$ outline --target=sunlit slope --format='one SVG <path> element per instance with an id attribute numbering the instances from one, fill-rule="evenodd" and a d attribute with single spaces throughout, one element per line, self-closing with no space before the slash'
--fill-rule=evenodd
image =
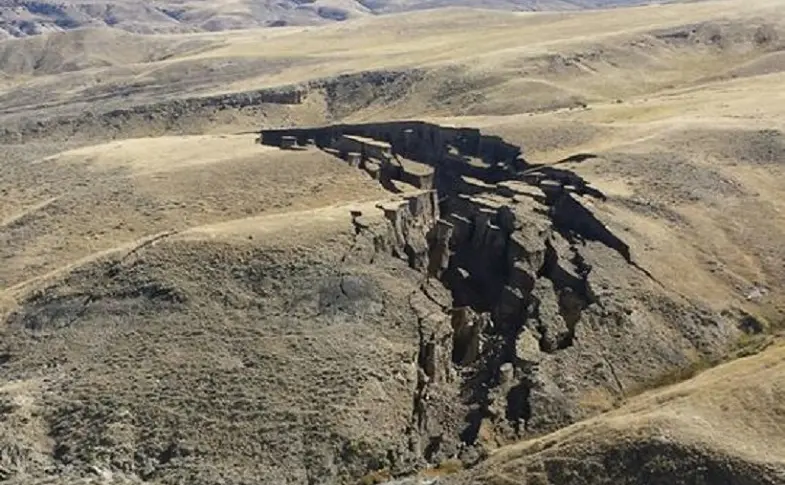
<path id="1" fill-rule="evenodd" d="M 713 483 L 781 483 L 785 478 L 785 452 L 782 437 L 785 432 L 783 401 L 785 394 L 785 348 L 777 347 L 757 356 L 743 359 L 708 371 L 684 383 L 640 396 L 617 410 L 540 438 L 501 449 L 476 470 L 448 483 L 497 484 L 552 484 L 571 483 L 580 477 L 580 483 L 595 484 L 604 483 L 635 484 L 664 483 L 685 484 L 708 478 Z"/>
<path id="2" fill-rule="evenodd" d="M 698 84 L 711 76 L 739 74 L 778 71 L 774 52 L 779 44 L 778 1 L 770 0 L 749 5 L 732 0 L 625 9 L 622 16 L 616 10 L 569 13 L 514 13 L 452 9 L 371 18 L 317 28 L 295 27 L 161 37 L 165 43 L 197 46 L 196 52 L 179 51 L 165 59 L 148 58 L 142 52 L 115 56 L 124 60 L 122 67 L 88 62 L 96 68 L 72 72 L 64 77 L 55 73 L 15 84 L 13 67 L 0 67 L 7 72 L 6 93 L 0 100 L 12 113 L 22 113 L 46 106 L 65 108 L 72 102 L 107 99 L 112 92 L 123 92 L 125 104 L 220 92 L 238 92 L 368 70 L 438 70 L 433 82 L 448 85 L 440 90 L 441 96 L 455 90 L 481 93 L 488 98 L 486 113 L 505 114 L 575 104 L 576 100 L 610 100 L 645 95 L 673 87 Z M 449 111 L 479 110 L 468 99 L 449 106 Z M 12 42 L 14 59 L 35 46 Z M 48 57 L 56 56 L 60 43 L 51 42 Z M 458 72 L 440 70 L 449 66 Z"/>

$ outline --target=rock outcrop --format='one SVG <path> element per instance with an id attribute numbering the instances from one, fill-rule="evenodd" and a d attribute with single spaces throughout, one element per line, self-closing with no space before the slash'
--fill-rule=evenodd
<path id="1" fill-rule="evenodd" d="M 624 396 L 627 387 L 663 372 L 698 348 L 710 352 L 721 352 L 735 328 L 731 320 L 711 315 L 715 330 L 688 322 L 669 328 L 652 304 L 641 317 L 631 308 L 648 305 L 649 298 L 662 298 L 648 273 L 636 265 L 629 246 L 580 201 L 585 196 L 603 199 L 603 195 L 575 173 L 557 168 L 532 165 L 523 159 L 520 148 L 471 128 L 450 128 L 422 122 L 394 122 L 357 125 L 338 125 L 307 129 L 263 130 L 261 143 L 279 146 L 285 137 L 293 137 L 304 147 L 308 141 L 364 170 L 399 197 L 380 206 L 390 227 L 375 240 L 386 241 L 387 249 L 423 275 L 420 298 L 431 298 L 444 310 L 439 314 L 421 315 L 419 371 L 410 438 L 411 448 L 431 462 L 456 456 L 471 464 L 488 449 L 535 433 L 549 431 L 598 410 L 581 402 L 590 391 L 607 396 L 606 407 Z M 659 337 L 671 331 L 694 343 L 686 346 Z M 651 367 L 642 371 L 636 352 L 645 351 Z M 449 301 L 433 297 L 448 289 Z M 640 338 L 652 324 L 652 339 Z M 688 313 L 706 314 L 686 303 Z M 407 162 L 416 163 L 418 177 Z"/>

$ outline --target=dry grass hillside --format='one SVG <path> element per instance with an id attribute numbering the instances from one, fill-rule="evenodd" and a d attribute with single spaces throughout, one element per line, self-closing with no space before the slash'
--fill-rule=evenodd
<path id="1" fill-rule="evenodd" d="M 176 29 L 95 28 L 0 41 L 0 479 L 14 483 L 373 483 L 444 465 L 425 474 L 448 483 L 732 483 L 783 483 L 782 348 L 776 339 L 785 319 L 785 181 L 785 1 L 780 0 L 696 2 L 585 12 L 518 13 L 454 8 L 359 18 L 329 25 L 182 33 L 182 20 Z M 475 127 L 523 147 L 525 160 L 572 171 L 606 195 L 604 199 L 581 198 L 582 203 L 629 246 L 635 267 L 596 241 L 551 240 L 590 266 L 598 304 L 586 310 L 569 346 L 538 354 L 524 397 L 507 394 L 507 416 L 498 417 L 486 393 L 496 385 L 479 366 L 452 366 L 449 381 L 432 391 L 427 435 L 417 424 L 423 335 L 450 305 L 451 293 L 392 254 L 377 203 L 397 197 L 368 176 L 320 150 L 283 151 L 256 143 L 258 128 L 287 127 L 418 118 L 443 125 Z M 746 353 L 757 354 L 704 372 L 678 386 L 647 391 Z M 454 477 L 442 477 L 457 460 L 475 468 Z M 489 331 L 482 342 L 489 357 L 498 336 Z M 232 18 L 249 5 L 221 3 Z M 527 221 L 539 228 L 547 216 L 534 211 Z M 276 101 L 297 92 L 299 103 Z"/>
<path id="2" fill-rule="evenodd" d="M 371 15 L 456 6 L 517 11 L 558 10 L 574 10 L 653 3 L 667 3 L 667 1 L 635 0 L 428 0 L 407 1 L 393 0 L 290 0 L 282 2 L 239 0 L 228 2 L 213 2 L 157 0 L 152 2 L 137 0 L 85 0 L 75 1 L 29 0 L 6 0 L 0 3 L 0 39 L 11 37 L 23 37 L 87 27 L 109 27 L 135 33 L 179 33 L 205 31 L 216 31 L 260 27 L 278 27 L 290 25 L 316 25 L 347 20 Z"/>
<path id="3" fill-rule="evenodd" d="M 782 483 L 785 479 L 783 440 L 783 379 L 784 349 L 780 347 L 757 356 L 744 358 L 708 371 L 687 382 L 637 397 L 620 409 L 566 428 L 558 432 L 500 450 L 474 471 L 445 483 L 510 485 L 535 483 L 544 484 L 613 484 L 762 483 Z"/>

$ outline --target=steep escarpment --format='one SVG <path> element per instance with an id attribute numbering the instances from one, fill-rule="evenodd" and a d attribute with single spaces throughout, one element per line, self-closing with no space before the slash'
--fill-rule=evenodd
<path id="1" fill-rule="evenodd" d="M 118 108 L 104 112 L 94 112 L 82 106 L 70 106 L 71 110 L 79 110 L 78 114 L 73 114 L 34 120 L 27 113 L 9 122 L 0 132 L 0 142 L 7 144 L 21 144 L 43 139 L 48 140 L 109 139 L 149 135 L 154 133 L 187 132 L 194 131 L 194 126 L 203 126 L 216 117 L 227 111 L 235 113 L 251 108 L 254 115 L 277 106 L 287 106 L 300 104 L 304 94 L 302 89 L 296 86 L 286 86 L 279 88 L 263 89 L 245 93 L 187 98 Z M 103 93 L 97 98 L 110 98 L 118 93 Z"/>
<path id="2" fill-rule="evenodd" d="M 393 122 L 375 124 L 330 126 L 311 129 L 262 130 L 260 142 L 293 150 L 324 150 L 365 171 L 389 190 L 404 194 L 408 202 L 382 206 L 397 241 L 391 252 L 423 274 L 422 294 L 433 295 L 442 311 L 421 322 L 418 390 L 415 396 L 416 427 L 410 430 L 426 460 L 435 462 L 458 455 L 466 463 L 476 462 L 490 448 L 539 433 L 550 431 L 615 405 L 670 369 L 690 363 L 697 355 L 718 356 L 741 335 L 732 311 L 719 315 L 690 300 L 668 292 L 639 265 L 624 240 L 590 210 L 589 199 L 600 204 L 604 196 L 576 174 L 559 168 L 531 165 L 522 158 L 520 148 L 471 128 L 450 128 L 422 122 Z M 417 215 L 438 202 L 438 211 L 423 220 Z M 450 290 L 446 301 L 434 287 Z"/>
<path id="3" fill-rule="evenodd" d="M 76 80 L 73 89 L 80 94 L 76 99 L 65 99 L 49 90 L 33 85 L 12 90 L 0 96 L 0 104 L 3 108 L 3 125 L 0 129 L 0 144 L 27 144 L 39 141 L 90 141 L 176 134 L 201 134 L 216 126 L 255 126 L 261 118 L 270 126 L 287 123 L 323 122 L 343 118 L 374 103 L 391 103 L 407 96 L 413 85 L 423 79 L 426 71 L 418 69 L 377 70 L 313 79 L 305 82 L 225 94 L 183 94 L 211 83 L 225 82 L 231 67 L 187 64 L 190 68 L 203 73 L 195 79 L 175 71 L 177 64 L 168 71 L 166 67 L 157 70 L 158 75 L 167 72 L 168 78 L 129 84 L 96 83 Z M 232 67 L 242 70 L 233 76 L 239 78 L 249 74 L 239 65 Z M 276 64 L 266 60 L 259 67 L 268 69 Z M 187 84 L 176 85 L 180 80 Z M 253 66 L 246 66 L 253 73 Z M 85 88 L 82 84 L 95 85 Z"/>

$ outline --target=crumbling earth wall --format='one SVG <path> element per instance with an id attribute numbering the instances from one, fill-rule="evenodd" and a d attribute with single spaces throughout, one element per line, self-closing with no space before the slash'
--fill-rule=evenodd
<path id="1" fill-rule="evenodd" d="M 413 448 L 431 463 L 457 455 L 468 465 L 480 459 L 488 449 L 537 433 L 550 431 L 610 407 L 675 365 L 686 364 L 694 353 L 720 354 L 739 334 L 734 320 L 713 313 L 693 302 L 673 298 L 635 261 L 629 246 L 581 201 L 587 196 L 602 200 L 605 196 L 572 171 L 528 164 L 519 147 L 475 129 L 447 127 L 415 121 L 261 131 L 260 142 L 279 146 L 282 137 L 294 137 L 303 148 L 312 144 L 339 157 L 348 155 L 335 148 L 346 135 L 365 137 L 390 144 L 390 160 L 372 160 L 362 154 L 363 163 L 381 166 L 405 158 L 434 168 L 434 191 L 406 192 L 402 201 L 381 206 L 389 223 L 390 251 L 423 274 L 422 293 L 436 295 L 435 286 L 449 288 L 450 300 L 437 302 L 443 310 L 439 316 L 430 315 L 420 322 L 420 371 L 414 406 L 416 417 L 409 431 Z M 382 183 L 391 183 L 375 170 L 369 172 Z"/>

